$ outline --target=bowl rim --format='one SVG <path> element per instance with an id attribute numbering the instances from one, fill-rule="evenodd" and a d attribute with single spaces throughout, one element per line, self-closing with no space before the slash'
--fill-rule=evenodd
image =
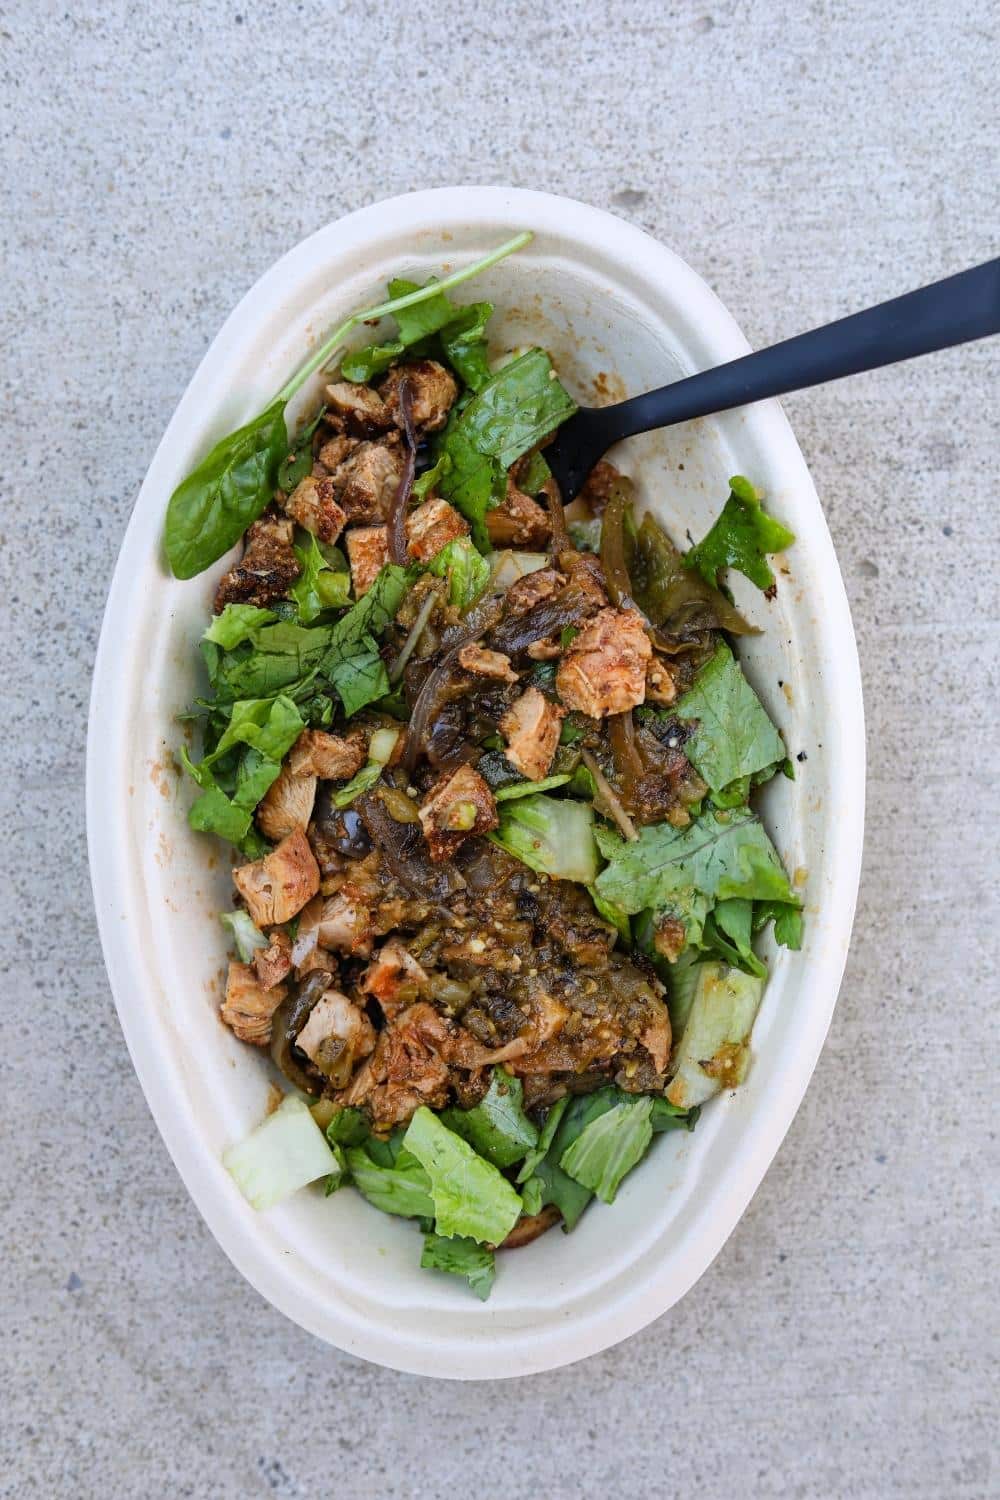
<path id="1" fill-rule="evenodd" d="M 135 904 L 125 817 L 116 811 L 123 792 L 108 745 L 126 743 L 130 728 L 112 670 L 136 608 L 135 580 L 159 543 L 162 516 L 156 504 L 171 449 L 186 428 L 208 425 L 199 407 L 224 376 L 246 320 L 262 324 L 266 308 L 278 309 L 288 286 L 325 255 L 373 245 L 402 222 L 419 227 L 484 224 L 530 228 L 630 255 L 642 284 L 669 277 L 733 359 L 751 348 L 733 318 L 712 290 L 675 252 L 617 215 L 559 195 L 498 186 L 457 186 L 416 191 L 368 205 L 312 233 L 270 267 L 237 304 L 203 357 L 157 447 L 129 520 L 111 583 L 94 664 L 88 724 L 86 810 L 92 888 L 103 953 L 122 1030 L 157 1127 L 198 1210 L 230 1259 L 258 1291 L 300 1326 L 352 1353 L 401 1371 L 457 1378 L 497 1378 L 559 1367 L 611 1346 L 653 1321 L 684 1295 L 709 1266 L 742 1216 L 793 1120 L 811 1077 L 830 1024 L 845 964 L 860 875 L 864 821 L 865 745 L 860 665 L 845 587 L 816 490 L 786 416 L 777 400 L 752 407 L 756 428 L 796 466 L 798 503 L 811 512 L 808 545 L 823 570 L 825 621 L 839 642 L 835 700 L 846 761 L 840 775 L 852 792 L 831 826 L 838 883 L 825 903 L 825 915 L 842 938 L 837 951 L 811 959 L 819 997 L 797 1066 L 754 1123 L 752 1168 L 723 1176 L 723 1210 L 697 1216 L 681 1266 L 649 1273 L 635 1293 L 586 1319 L 571 1320 L 540 1337 L 528 1326 L 498 1347 L 485 1335 L 436 1342 L 361 1323 L 347 1304 L 338 1309 L 303 1307 L 296 1297 L 294 1275 L 246 1231 L 246 1221 L 210 1193 L 203 1141 L 195 1121 L 187 1121 L 157 1063 L 158 1033 L 147 1008 L 126 998 L 144 991 L 144 961 L 135 924 L 117 915 L 125 888 Z"/>

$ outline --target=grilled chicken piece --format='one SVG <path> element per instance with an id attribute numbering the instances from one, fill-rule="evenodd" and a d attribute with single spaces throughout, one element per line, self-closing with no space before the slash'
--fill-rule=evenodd
<path id="1" fill-rule="evenodd" d="M 286 922 L 296 915 L 319 888 L 320 872 L 304 831 L 299 828 L 262 859 L 234 869 L 233 874 L 234 883 L 245 901 L 254 923 L 260 928 Z"/>
<path id="2" fill-rule="evenodd" d="M 429 360 L 420 360 L 394 366 L 388 373 L 380 388 L 380 394 L 397 426 L 403 426 L 398 397 L 399 386 L 403 378 L 407 379 L 410 391 L 411 411 L 413 426 L 418 432 L 427 433 L 438 430 L 445 425 L 449 412 L 457 397 L 458 387 L 453 375 L 442 364 Z"/>
<path id="3" fill-rule="evenodd" d="M 568 647 L 557 670 L 556 685 L 559 696 L 566 706 L 596 718 L 624 712 L 644 702 L 646 689 L 646 671 L 652 656 L 652 648 L 641 617 L 637 611 L 605 608 L 585 626 Z"/>
<path id="4" fill-rule="evenodd" d="M 419 816 L 432 860 L 438 862 L 450 858 L 468 836 L 484 834 L 497 827 L 499 822 L 493 795 L 484 779 L 469 765 L 463 764 L 454 771 L 447 773 L 435 783 L 421 805 Z"/>
<path id="5" fill-rule="evenodd" d="M 426 1003 L 419 1003 L 406 1009 L 379 1034 L 373 1054 L 358 1072 L 348 1088 L 336 1099 L 343 1107 L 366 1105 L 375 1129 L 383 1129 L 407 1122 L 420 1104 L 439 1109 L 448 1101 L 450 1071 L 447 1063 L 436 1049 L 449 1037 L 447 1025 L 439 1013 Z"/>
<path id="6" fill-rule="evenodd" d="M 339 503 L 351 522 L 377 522 L 387 517 L 402 474 L 403 459 L 398 435 L 394 433 L 379 441 L 363 441 L 355 447 L 332 476 Z"/>
<path id="7" fill-rule="evenodd" d="M 355 596 L 360 599 L 369 589 L 388 560 L 388 531 L 385 525 L 352 528 L 346 534 L 345 539 Z"/>
<path id="8" fill-rule="evenodd" d="M 564 584 L 565 580 L 559 572 L 552 568 L 544 568 L 525 575 L 510 586 L 505 597 L 505 614 L 511 617 L 519 617 L 525 614 L 538 603 L 556 594 Z"/>
<path id="9" fill-rule="evenodd" d="M 331 474 L 335 473 L 345 461 L 360 445 L 357 439 L 339 433 L 323 441 L 316 456 L 316 460 L 324 473 Z"/>
<path id="10" fill-rule="evenodd" d="M 240 602 L 263 607 L 284 596 L 301 571 L 292 544 L 294 526 L 289 518 L 269 509 L 247 530 L 245 551 L 241 561 L 228 571 L 218 586 L 214 606 L 215 613 L 221 613 L 226 604 Z"/>
<path id="11" fill-rule="evenodd" d="M 269 990 L 285 979 L 292 966 L 292 946 L 290 937 L 283 929 L 277 928 L 268 935 L 268 947 L 255 950 L 252 963 L 254 971 L 263 990 Z"/>
<path id="12" fill-rule="evenodd" d="M 531 686 L 516 701 L 500 721 L 499 727 L 507 742 L 506 757 L 515 768 L 532 781 L 539 781 L 547 774 L 559 743 L 561 724 L 565 711 L 549 701 L 536 686 Z"/>
<path id="13" fill-rule="evenodd" d="M 303 731 L 289 753 L 288 763 L 297 776 L 310 775 L 326 780 L 347 780 L 359 771 L 367 758 L 367 744 L 364 730 L 356 729 L 342 737 L 319 730 L 308 729 Z"/>
<path id="14" fill-rule="evenodd" d="M 365 956 L 371 953 L 372 921 L 369 905 L 354 891 L 345 887 L 326 900 L 323 907 L 318 928 L 318 942 L 322 947 L 347 953 Z"/>
<path id="15" fill-rule="evenodd" d="M 315 798 L 317 779 L 314 774 L 298 774 L 287 760 L 259 805 L 256 816 L 258 826 L 266 838 L 276 842 L 285 838 L 297 829 L 307 829 Z"/>
<path id="16" fill-rule="evenodd" d="M 295 1046 L 304 1053 L 322 1074 L 339 1087 L 346 1086 L 357 1063 L 370 1055 L 375 1046 L 376 1034 L 367 1016 L 361 1008 L 335 989 L 328 989 L 314 1005 L 304 1026 L 295 1039 Z"/>
<path id="17" fill-rule="evenodd" d="M 639 1040 L 649 1053 L 658 1074 L 665 1074 L 669 1060 L 672 1041 L 672 1030 L 668 1011 L 665 1005 L 661 1005 L 660 1014 L 651 1022 L 640 1035 Z"/>
<path id="18" fill-rule="evenodd" d="M 366 437 L 385 430 L 392 424 L 392 419 L 378 393 L 367 385 L 345 381 L 327 385 L 325 391 L 327 402 L 332 416 L 342 422 L 347 430 Z"/>
<path id="19" fill-rule="evenodd" d="M 503 653 L 487 649 L 475 643 L 471 643 L 462 647 L 458 654 L 458 664 L 464 671 L 493 680 L 514 683 L 518 680 L 517 674 L 511 667 L 510 658 Z"/>
<path id="20" fill-rule="evenodd" d="M 429 982 L 429 975 L 398 939 L 393 938 L 380 949 L 361 980 L 361 990 L 376 997 L 387 1018 L 391 1020 L 399 1011 L 425 993 Z"/>
<path id="21" fill-rule="evenodd" d="M 545 510 L 532 498 L 518 489 L 513 480 L 508 476 L 506 494 L 502 503 L 496 508 L 487 512 L 485 520 L 491 542 L 495 548 L 514 547 L 539 551 L 544 548 L 551 534 L 551 524 Z"/>
<path id="22" fill-rule="evenodd" d="M 678 690 L 668 666 L 660 658 L 653 656 L 648 664 L 646 674 L 646 701 L 662 705 L 670 705 L 676 701 Z"/>
<path id="23" fill-rule="evenodd" d="M 297 523 L 326 543 L 334 543 L 339 537 L 347 518 L 345 512 L 336 501 L 334 479 L 307 475 L 284 502 L 285 510 Z"/>
<path id="24" fill-rule="evenodd" d="M 224 1002 L 220 1010 L 221 1018 L 240 1040 L 264 1047 L 270 1042 L 272 1017 L 287 994 L 286 987 L 280 983 L 265 989 L 252 966 L 235 961 L 230 961 Z"/>
<path id="25" fill-rule="evenodd" d="M 450 542 L 469 533 L 469 524 L 446 500 L 435 498 L 424 501 L 409 517 L 406 524 L 408 554 L 421 561 L 429 561 Z"/>

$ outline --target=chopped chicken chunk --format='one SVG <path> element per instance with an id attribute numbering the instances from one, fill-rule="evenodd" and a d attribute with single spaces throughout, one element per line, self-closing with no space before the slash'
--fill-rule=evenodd
<path id="1" fill-rule="evenodd" d="M 548 773 L 559 742 L 561 723 L 566 711 L 550 702 L 536 686 L 531 686 L 517 700 L 500 721 L 499 727 L 507 741 L 506 757 L 515 768 L 532 781 L 540 780 Z"/>
<path id="2" fill-rule="evenodd" d="M 460 649 L 457 660 L 462 669 L 481 677 L 512 683 L 518 680 L 517 673 L 513 671 L 509 657 L 503 653 L 491 650 L 471 642 Z"/>
<path id="3" fill-rule="evenodd" d="M 362 978 L 361 989 L 376 998 L 387 1018 L 391 1019 L 401 1007 L 415 1000 L 426 991 L 429 979 L 425 970 L 398 939 L 393 938 L 381 948 Z"/>
<path id="4" fill-rule="evenodd" d="M 557 670 L 556 687 L 563 704 L 595 718 L 623 712 L 645 702 L 646 670 L 652 655 L 652 648 L 641 617 L 636 611 L 604 608 L 590 621 L 568 647 Z"/>
<path id="5" fill-rule="evenodd" d="M 308 474 L 284 502 L 284 509 L 297 523 L 326 543 L 334 543 L 340 535 L 346 520 L 346 514 L 335 499 L 334 482 L 332 478 L 318 478 Z"/>
<path id="6" fill-rule="evenodd" d="M 431 860 L 438 862 L 451 857 L 467 836 L 484 834 L 497 827 L 499 821 L 492 792 L 479 773 L 466 763 L 438 780 L 424 799 L 419 812 L 419 818 L 430 850 Z"/>
<path id="7" fill-rule="evenodd" d="M 221 1018 L 240 1040 L 265 1047 L 270 1042 L 272 1017 L 286 995 L 286 986 L 279 984 L 265 989 L 250 965 L 232 960 L 229 965 L 225 998 L 220 1011 Z"/>
<path id="8" fill-rule="evenodd" d="M 348 519 L 353 522 L 374 522 L 386 519 L 401 478 L 403 461 L 398 435 L 394 433 L 380 441 L 365 441 L 356 446 L 332 476 L 338 500 Z"/>
<path id="9" fill-rule="evenodd" d="M 270 990 L 287 976 L 292 966 L 291 952 L 292 948 L 291 939 L 283 929 L 277 928 L 268 935 L 268 944 L 266 948 L 256 950 L 253 957 L 253 968 L 263 989 Z"/>
<path id="10" fill-rule="evenodd" d="M 297 773 L 287 761 L 265 795 L 257 810 L 257 823 L 265 837 L 276 842 L 285 838 L 297 828 L 306 829 L 312 813 L 316 789 L 316 775 Z"/>
<path id="11" fill-rule="evenodd" d="M 346 533 L 345 539 L 355 596 L 360 599 L 369 589 L 388 560 L 388 531 L 385 525 L 353 528 Z"/>
<path id="12" fill-rule="evenodd" d="M 653 656 L 648 665 L 646 675 L 646 699 L 651 702 L 663 705 L 669 705 L 675 702 L 677 695 L 677 688 L 668 666 L 660 659 Z"/>
<path id="13" fill-rule="evenodd" d="M 552 597 L 565 583 L 563 576 L 553 568 L 543 568 L 530 573 L 519 579 L 511 585 L 506 594 L 506 610 L 508 617 L 519 617 L 527 612 L 544 599 Z"/>
<path id="14" fill-rule="evenodd" d="M 367 745 L 365 733 L 360 728 L 350 731 L 346 736 L 339 736 L 320 730 L 307 729 L 302 732 L 289 753 L 288 763 L 297 776 L 310 774 L 325 780 L 347 780 L 359 771 L 367 759 Z"/>
<path id="15" fill-rule="evenodd" d="M 608 604 L 608 598 L 605 587 L 603 569 L 599 558 L 593 554 L 583 553 L 573 553 L 564 557 L 563 564 L 570 581 L 585 598 L 595 611 L 605 608 Z"/>
<path id="16" fill-rule="evenodd" d="M 333 416 L 343 421 L 347 429 L 365 436 L 388 428 L 392 420 L 382 399 L 377 392 L 367 385 L 344 381 L 328 385 L 325 392 L 328 405 Z"/>
<path id="17" fill-rule="evenodd" d="M 560 641 L 555 636 L 547 639 L 536 641 L 528 646 L 526 654 L 533 660 L 539 661 L 554 660 L 562 654 L 562 647 Z"/>
<path id="18" fill-rule="evenodd" d="M 367 956 L 371 951 L 372 921 L 370 909 L 366 903 L 351 891 L 344 889 L 327 899 L 323 906 L 318 929 L 318 942 L 322 947 Z"/>
<path id="19" fill-rule="evenodd" d="M 292 520 L 269 509 L 247 530 L 245 551 L 241 561 L 228 571 L 218 586 L 214 606 L 215 612 L 220 613 L 227 604 L 241 602 L 263 607 L 284 595 L 301 571 L 292 544 L 294 529 Z"/>
<path id="20" fill-rule="evenodd" d="M 323 442 L 316 456 L 325 473 L 334 474 L 345 461 L 360 445 L 358 440 L 341 434 L 337 434 Z"/>
<path id="21" fill-rule="evenodd" d="M 409 554 L 421 561 L 429 561 L 450 542 L 469 533 L 469 526 L 462 516 L 445 500 L 434 498 L 424 502 L 407 518 L 406 529 Z"/>
<path id="22" fill-rule="evenodd" d="M 508 476 L 506 495 L 502 503 L 486 514 L 486 526 L 491 542 L 495 548 L 514 547 L 540 550 L 544 548 L 551 533 L 551 524 L 545 510 L 533 499 L 519 490 Z"/>
<path id="23" fill-rule="evenodd" d="M 338 1087 L 344 1087 L 350 1079 L 356 1063 L 370 1055 L 375 1046 L 376 1036 L 370 1021 L 361 1008 L 335 989 L 328 989 L 313 1007 L 305 1024 L 295 1039 L 295 1046 L 308 1057 L 320 1072 Z"/>
<path id="24" fill-rule="evenodd" d="M 380 388 L 380 394 L 397 426 L 403 426 L 399 403 L 399 387 L 403 377 L 407 379 L 410 391 L 412 423 L 415 429 L 426 434 L 444 427 L 449 412 L 457 397 L 458 389 L 454 377 L 444 366 L 432 360 L 420 360 L 395 366 L 388 373 Z"/>
<path id="25" fill-rule="evenodd" d="M 233 881 L 244 899 L 255 924 L 260 928 L 289 921 L 319 889 L 320 872 L 304 832 L 298 828 L 263 859 L 233 869 Z"/>
<path id="26" fill-rule="evenodd" d="M 665 1074 L 671 1050 L 672 1034 L 669 1013 L 665 1004 L 661 1002 L 655 1019 L 651 1021 L 640 1035 L 639 1040 L 649 1052 L 658 1074 Z"/>
<path id="27" fill-rule="evenodd" d="M 428 1003 L 418 1003 L 407 1008 L 379 1034 L 373 1055 L 357 1073 L 346 1091 L 336 1101 L 345 1106 L 366 1105 L 376 1129 L 407 1122 L 420 1104 L 437 1109 L 447 1103 L 451 1075 L 448 1065 L 438 1049 L 450 1042 L 452 1032 L 443 1017 Z"/>

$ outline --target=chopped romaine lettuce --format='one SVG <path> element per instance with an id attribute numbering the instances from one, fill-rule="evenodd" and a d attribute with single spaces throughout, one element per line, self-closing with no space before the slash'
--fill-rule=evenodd
<path id="1" fill-rule="evenodd" d="M 490 581 L 490 564 L 468 537 L 461 537 L 449 542 L 428 564 L 429 571 L 436 576 L 447 578 L 449 587 L 449 604 L 461 610 L 469 608 L 482 594 Z"/>
<path id="2" fill-rule="evenodd" d="M 542 873 L 592 886 L 598 878 L 597 850 L 594 837 L 594 816 L 592 808 L 582 803 L 535 794 L 502 804 L 499 810 L 500 826 L 492 840 L 532 868 Z"/>
<path id="3" fill-rule="evenodd" d="M 685 554 L 684 563 L 687 568 L 696 570 L 709 586 L 717 586 L 719 571 L 730 566 L 736 568 L 760 588 L 766 591 L 774 582 L 774 575 L 767 562 L 767 554 L 782 551 L 794 541 L 794 534 L 764 511 L 757 491 L 745 477 L 735 476 L 730 480 L 731 492 L 722 512 L 702 541 Z"/>
<path id="4" fill-rule="evenodd" d="M 241 908 L 230 912 L 220 913 L 220 922 L 230 931 L 241 962 L 250 963 L 256 950 L 267 947 L 268 941 L 255 925 L 248 912 Z"/>
<path id="5" fill-rule="evenodd" d="M 350 1107 L 341 1107 L 335 1109 L 326 1126 L 325 1133 L 330 1146 L 350 1147 L 360 1145 L 369 1135 L 368 1123 L 362 1110 Z"/>
<path id="6" fill-rule="evenodd" d="M 233 704 L 229 721 L 215 746 L 199 763 L 192 762 L 185 746 L 179 751 L 183 765 L 202 790 L 189 811 L 189 822 L 195 830 L 219 834 L 233 844 L 245 847 L 255 808 L 280 773 L 282 759 L 294 743 L 305 724 L 294 702 L 284 694 L 272 699 L 247 700 Z"/>
<path id="7" fill-rule="evenodd" d="M 362 767 L 353 778 L 332 794 L 331 801 L 339 811 L 348 806 L 377 782 L 382 772 L 383 766 L 376 762 L 371 762 Z"/>
<path id="8" fill-rule="evenodd" d="M 494 1068 L 487 1094 L 475 1107 L 465 1110 L 454 1108 L 441 1112 L 442 1122 L 469 1143 L 479 1154 L 498 1167 L 506 1168 L 521 1160 L 538 1143 L 538 1130 L 523 1111 L 523 1083 L 501 1068 Z"/>
<path id="9" fill-rule="evenodd" d="M 743 1081 L 749 1061 L 749 1038 L 763 991 L 763 979 L 717 962 L 692 965 L 693 992 L 685 1021 L 676 1042 L 673 1077 L 666 1091 L 668 1101 L 685 1109 L 701 1104 L 721 1090 L 734 1088 Z"/>
<path id="10" fill-rule="evenodd" d="M 589 1122 L 559 1159 L 562 1170 L 607 1203 L 613 1202 L 622 1179 L 644 1156 L 652 1137 L 651 1115 L 653 1102 L 649 1095 L 622 1096 L 612 1108 Z"/>
<path id="11" fill-rule="evenodd" d="M 521 1198 L 511 1185 L 491 1163 L 483 1159 L 466 1141 L 449 1129 L 424 1105 L 414 1113 L 403 1139 L 403 1148 L 419 1161 L 428 1176 L 437 1233 L 447 1236 L 466 1236 L 483 1243 L 500 1244 L 512 1228 L 522 1210 Z"/>
<path id="12" fill-rule="evenodd" d="M 469 1237 L 446 1237 L 429 1232 L 425 1237 L 420 1263 L 422 1268 L 434 1269 L 465 1277 L 476 1296 L 483 1301 L 488 1299 L 496 1274 L 494 1252 Z"/>
<path id="13" fill-rule="evenodd" d="M 713 657 L 698 673 L 691 689 L 679 699 L 673 710 L 677 717 L 694 723 L 694 729 L 684 746 L 684 753 L 714 793 L 720 793 L 739 782 L 738 801 L 743 803 L 749 794 L 751 776 L 774 773 L 786 757 L 785 745 L 727 644 L 720 642 Z"/>
<path id="14" fill-rule="evenodd" d="M 398 1139 L 391 1144 L 372 1139 L 363 1145 L 345 1147 L 344 1154 L 352 1182 L 369 1202 L 381 1211 L 402 1217 L 429 1218 L 435 1213 L 428 1176 L 414 1156 L 400 1147 Z"/>
<path id="15" fill-rule="evenodd" d="M 294 550 L 301 569 L 300 575 L 288 592 L 295 603 L 298 617 L 304 624 L 309 624 L 325 609 L 344 608 L 349 602 L 351 581 L 349 571 L 332 569 L 312 533 L 306 532 L 304 543 L 295 545 Z"/>
<path id="16" fill-rule="evenodd" d="M 278 618 L 273 611 L 248 604 L 230 603 L 225 606 L 220 614 L 213 617 L 202 638 L 205 641 L 214 643 L 226 650 L 232 650 L 244 641 L 252 638 L 254 631 L 263 625 L 272 623 Z"/>
<path id="17" fill-rule="evenodd" d="M 320 1177 L 339 1174 L 341 1167 L 304 1101 L 296 1095 L 287 1095 L 275 1112 L 254 1129 L 241 1143 L 228 1149 L 223 1155 L 223 1164 L 253 1208 L 259 1210 L 269 1208 L 295 1191 Z"/>

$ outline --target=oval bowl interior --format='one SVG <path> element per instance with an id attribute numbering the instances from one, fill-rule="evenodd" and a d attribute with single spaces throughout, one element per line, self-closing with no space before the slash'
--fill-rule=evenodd
<path id="1" fill-rule="evenodd" d="M 844 587 L 814 487 L 782 410 L 773 402 L 630 441 L 619 455 L 641 496 L 679 540 L 703 534 L 722 505 L 731 473 L 748 474 L 798 540 L 778 564 L 778 596 L 770 602 L 738 576 L 737 600 L 763 632 L 740 652 L 748 674 L 794 754 L 807 752 L 793 783 L 780 777 L 767 788 L 762 813 L 787 867 L 801 881 L 807 917 L 803 951 L 766 948 L 771 974 L 753 1036 L 754 1062 L 744 1088 L 707 1106 L 695 1134 L 662 1136 L 610 1206 L 593 1205 L 570 1238 L 554 1232 L 504 1260 L 490 1302 L 478 1303 L 455 1278 L 419 1271 L 419 1236 L 413 1224 L 375 1212 L 355 1193 L 304 1192 L 263 1216 L 248 1208 L 220 1164 L 221 1152 L 261 1119 L 272 1078 L 263 1056 L 237 1042 L 218 1020 L 227 944 L 216 917 L 232 894 L 220 845 L 189 831 L 184 816 L 191 797 L 175 763 L 183 732 L 175 717 L 201 688 L 196 649 L 224 563 L 189 583 L 174 581 L 161 558 L 160 529 L 170 491 L 215 440 L 259 410 L 323 335 L 348 312 L 378 300 L 388 277 L 436 275 L 481 255 L 521 227 L 536 232 L 532 245 L 457 294 L 458 300 L 493 299 L 495 349 L 536 342 L 552 350 L 565 383 L 583 403 L 620 398 L 746 352 L 748 346 L 724 307 L 683 261 L 640 231 L 601 211 L 548 195 L 492 187 L 419 192 L 367 208 L 313 235 L 266 273 L 223 326 L 176 411 L 143 484 L 119 558 L 101 634 L 91 704 L 87 803 L 93 886 L 106 962 L 127 1042 L 155 1119 L 182 1177 L 214 1235 L 250 1282 L 289 1317 L 341 1348 L 400 1370 L 458 1378 L 499 1377 L 556 1367 L 608 1346 L 665 1312 L 704 1271 L 736 1224 L 795 1115 L 828 1028 L 846 956 L 860 867 L 864 780 L 860 674 Z M 318 377 L 303 394 L 295 410 L 318 400 Z"/>

